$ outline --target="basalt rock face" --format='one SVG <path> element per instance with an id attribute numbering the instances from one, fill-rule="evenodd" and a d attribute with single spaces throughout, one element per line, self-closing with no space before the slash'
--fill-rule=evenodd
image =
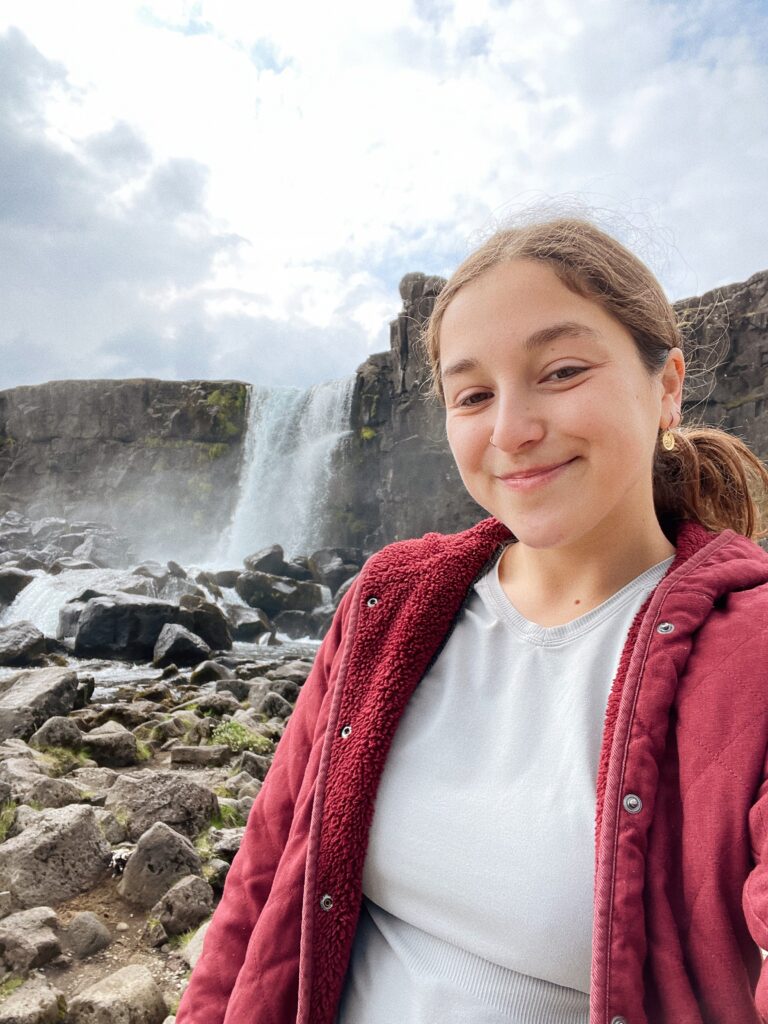
<path id="1" fill-rule="evenodd" d="M 373 355 L 358 368 L 351 412 L 351 434 L 341 443 L 335 455 L 334 485 L 329 498 L 330 514 L 337 521 L 342 543 L 374 550 L 393 540 L 420 536 L 427 531 L 452 532 L 463 529 L 487 515 L 466 493 L 445 440 L 443 407 L 426 395 L 427 367 L 419 341 L 420 333 L 445 282 L 443 278 L 410 272 L 399 283 L 404 308 L 390 326 L 390 351 Z"/>
<path id="2" fill-rule="evenodd" d="M 358 544 L 369 551 L 395 539 L 418 536 L 430 530 L 453 533 L 488 515 L 466 493 L 445 440 L 444 409 L 426 394 L 427 367 L 418 338 L 445 280 L 416 273 L 406 275 L 399 286 L 404 308 L 391 324 L 391 351 L 371 356 L 358 370 L 352 408 L 352 432 L 337 450 L 331 508 L 338 525 L 338 544 Z M 744 282 L 723 287 L 674 304 L 686 327 L 686 356 L 690 365 L 683 423 L 699 422 L 728 429 L 743 438 L 762 459 L 768 460 L 768 391 L 768 272 L 760 272 Z"/>
<path id="3" fill-rule="evenodd" d="M 183 555 L 188 548 L 199 553 L 207 536 L 213 541 L 227 522 L 234 503 L 246 421 L 247 385 L 236 381 L 169 381 L 149 379 L 119 380 L 64 380 L 0 391 L 0 512 L 20 510 L 34 517 L 55 513 L 73 519 L 106 519 L 146 551 L 148 538 Z"/>

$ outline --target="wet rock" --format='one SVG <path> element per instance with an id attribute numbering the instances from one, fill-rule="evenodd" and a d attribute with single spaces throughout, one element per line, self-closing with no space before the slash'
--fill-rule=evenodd
<path id="1" fill-rule="evenodd" d="M 179 602 L 183 618 L 180 622 L 213 649 L 220 650 L 229 650 L 232 646 L 232 635 L 226 616 L 219 606 L 201 597 L 187 594 L 182 596 Z"/>
<path id="2" fill-rule="evenodd" d="M 150 972 L 145 966 L 129 965 L 91 985 L 73 997 L 69 1004 L 69 1018 L 72 1024 L 162 1024 L 167 1014 L 167 1008 L 161 993 Z"/>
<path id="3" fill-rule="evenodd" d="M 7 605 L 11 604 L 19 593 L 29 585 L 35 577 L 34 575 L 21 569 L 11 567 L 0 570 L 0 605 Z"/>
<path id="4" fill-rule="evenodd" d="M 178 665 L 186 665 L 195 664 L 208 658 L 212 650 L 201 638 L 182 626 L 175 624 L 166 624 L 161 631 L 153 650 L 153 665 L 160 667 L 171 662 Z"/>
<path id="5" fill-rule="evenodd" d="M 257 552 L 246 557 L 243 564 L 248 571 L 253 572 L 260 572 L 280 575 L 284 564 L 284 549 L 278 543 L 262 549 Z"/>
<path id="6" fill-rule="evenodd" d="M 41 977 L 32 977 L 0 1003 L 0 1024 L 57 1024 L 66 1019 L 66 1002 L 62 993 Z"/>
<path id="7" fill-rule="evenodd" d="M 78 679 L 76 672 L 63 668 L 46 668 L 21 672 L 0 681 L 0 741 L 10 737 L 19 737 L 25 739 L 30 736 L 50 717 L 67 715 L 76 706 Z"/>
<path id="8" fill-rule="evenodd" d="M 219 679 L 216 683 L 216 693 L 231 693 L 238 702 L 246 699 L 250 690 L 250 683 L 233 676 L 229 678 Z"/>
<path id="9" fill-rule="evenodd" d="M 80 960 L 92 955 L 107 947 L 112 941 L 110 932 L 104 921 L 97 915 L 89 911 L 82 911 L 74 916 L 64 931 L 63 937 L 65 948 Z"/>
<path id="10" fill-rule="evenodd" d="M 258 608 L 270 616 L 289 609 L 304 611 L 311 611 L 324 604 L 324 596 L 319 585 L 315 583 L 297 581 L 286 577 L 270 575 L 262 572 L 244 572 L 237 580 L 235 589 L 247 604 L 254 608 Z"/>
<path id="11" fill-rule="evenodd" d="M 0 844 L 0 877 L 17 907 L 30 907 L 42 904 L 54 905 L 95 887 L 106 875 L 111 852 L 99 829 L 93 809 L 82 804 L 39 812 L 36 819 L 19 834 Z"/>
<path id="12" fill-rule="evenodd" d="M 38 748 L 54 746 L 59 747 L 65 747 L 75 750 L 79 750 L 82 744 L 82 733 L 73 720 L 66 717 L 57 715 L 50 718 L 35 732 L 29 738 L 29 745 Z"/>
<path id="13" fill-rule="evenodd" d="M 58 920 L 55 910 L 46 906 L 38 906 L 30 909 L 11 914 L 0 921 L 0 962 L 8 972 L 24 974 L 51 961 L 61 953 L 61 945 L 57 934 Z"/>
<path id="14" fill-rule="evenodd" d="M 312 573 L 308 566 L 308 560 L 303 557 L 299 556 L 293 560 L 283 564 L 281 571 L 281 575 L 294 579 L 302 581 L 309 581 L 313 579 Z"/>
<path id="15" fill-rule="evenodd" d="M 251 642 L 257 640 L 260 636 L 274 631 L 273 624 L 265 612 L 258 608 L 246 608 L 236 605 L 227 605 L 226 612 L 229 621 L 232 627 L 234 640 L 244 642 Z"/>
<path id="16" fill-rule="evenodd" d="M 359 549 L 333 548 L 323 548 L 313 553 L 309 558 L 309 566 L 315 579 L 335 592 L 341 584 L 358 572 L 362 563 L 362 553 Z"/>
<path id="17" fill-rule="evenodd" d="M 95 728 L 83 736 L 83 743 L 86 750 L 99 766 L 113 768 L 131 766 L 138 762 L 138 747 L 136 737 L 120 723 L 113 721 L 109 721 Z"/>
<path id="18" fill-rule="evenodd" d="M 13 623 L 9 626 L 0 626 L 0 665 L 14 665 L 22 666 L 38 664 L 45 654 L 45 635 L 32 623 Z"/>
<path id="19" fill-rule="evenodd" d="M 213 891 L 210 885 L 202 878 L 196 875 L 187 875 L 174 884 L 152 908 L 148 920 L 156 920 L 165 936 L 158 941 L 153 941 L 152 945 L 160 945 L 170 936 L 180 934 L 198 925 L 211 913 L 213 905 Z"/>
<path id="20" fill-rule="evenodd" d="M 75 633 L 74 653 L 80 657 L 105 656 L 151 660 L 156 642 L 164 626 L 170 623 L 180 623 L 185 615 L 177 605 L 154 598 L 116 592 L 109 595 L 95 597 L 87 601 L 79 616 Z"/>
<path id="21" fill-rule="evenodd" d="M 274 626 L 279 634 L 283 634 L 293 640 L 316 637 L 319 624 L 319 620 L 315 614 L 310 612 L 291 610 L 287 610 L 278 613 L 274 618 Z"/>
<path id="22" fill-rule="evenodd" d="M 119 819 L 126 821 L 129 837 L 135 841 L 156 822 L 163 822 L 191 838 L 197 835 L 209 822 L 218 809 L 216 797 L 209 789 L 176 773 L 145 770 L 120 776 L 108 792 L 104 805 Z"/>
<path id="23" fill-rule="evenodd" d="M 359 572 L 350 577 L 342 583 L 336 591 L 333 598 L 333 606 L 336 608 L 347 591 L 352 585 L 359 575 Z"/>
<path id="24" fill-rule="evenodd" d="M 201 864 L 199 856 L 189 840 L 162 822 L 157 822 L 141 836 L 133 853 L 127 862 L 117 890 L 123 898 L 136 905 L 147 908 L 152 906 L 179 879 L 189 874 L 200 874 Z"/>

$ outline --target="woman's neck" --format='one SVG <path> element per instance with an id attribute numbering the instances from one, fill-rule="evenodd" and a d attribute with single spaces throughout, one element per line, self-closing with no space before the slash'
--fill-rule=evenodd
<path id="1" fill-rule="evenodd" d="M 543 626 L 561 625 L 581 616 L 601 604 L 642 573 L 675 553 L 675 548 L 664 534 L 654 516 L 648 530 L 628 538 L 626 530 L 617 530 L 611 535 L 602 534 L 597 544 L 591 537 L 567 548 L 534 549 L 519 542 L 510 544 L 503 553 L 499 565 L 499 578 L 503 589 L 514 607 L 526 618 Z"/>

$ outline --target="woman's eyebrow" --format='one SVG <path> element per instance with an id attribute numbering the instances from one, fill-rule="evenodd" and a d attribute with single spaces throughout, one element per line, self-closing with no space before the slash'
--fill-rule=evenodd
<path id="1" fill-rule="evenodd" d="M 596 340 L 600 337 L 595 330 L 587 325 L 572 321 L 564 321 L 543 328 L 533 333 L 524 340 L 522 347 L 526 353 L 532 352 L 564 336 L 591 338 Z M 477 368 L 479 364 L 475 358 L 463 358 L 442 369 L 441 376 L 443 380 Z"/>

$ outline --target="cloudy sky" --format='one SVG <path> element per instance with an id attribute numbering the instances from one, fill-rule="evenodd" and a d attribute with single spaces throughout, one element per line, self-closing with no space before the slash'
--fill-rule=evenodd
<path id="1" fill-rule="evenodd" d="M 3 0 L 0 23 L 0 388 L 55 379 L 94 377 L 228 378 L 300 386 L 351 374 L 369 353 L 388 347 L 388 322 L 399 309 L 398 281 L 409 270 L 447 274 L 484 232 L 534 202 L 583 204 L 641 253 L 676 299 L 768 270 L 768 10 L 763 0 L 397 0 L 367 4 L 356 0 L 163 0 L 143 4 L 118 0 Z"/>

